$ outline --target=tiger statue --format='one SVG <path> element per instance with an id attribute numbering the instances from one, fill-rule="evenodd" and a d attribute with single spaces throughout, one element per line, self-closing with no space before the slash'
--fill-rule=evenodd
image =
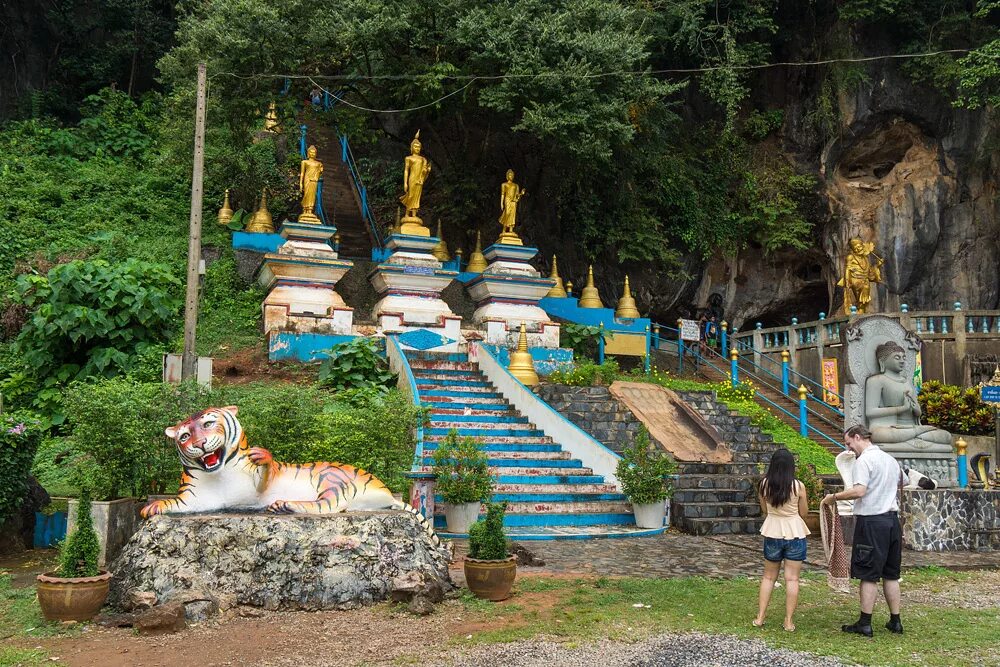
<path id="1" fill-rule="evenodd" d="M 227 509 L 265 509 L 269 512 L 287 514 L 329 514 L 355 510 L 401 509 L 416 516 L 437 546 L 440 541 L 427 519 L 415 508 L 394 498 L 388 488 L 378 479 L 364 470 L 345 464 L 322 462 L 291 464 L 274 461 L 271 451 L 261 448 L 251 448 L 236 416 L 238 411 L 236 405 L 220 408 L 210 408 L 166 429 L 164 434 L 176 442 L 183 469 L 178 494 L 173 498 L 150 502 L 140 512 L 145 519 L 155 515 L 217 511 Z"/>

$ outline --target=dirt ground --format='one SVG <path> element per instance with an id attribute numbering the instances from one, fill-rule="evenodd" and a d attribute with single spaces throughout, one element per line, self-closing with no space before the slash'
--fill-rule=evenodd
<path id="1" fill-rule="evenodd" d="M 213 361 L 213 382 L 219 384 L 247 384 L 259 381 L 291 383 L 302 380 L 314 381 L 316 373 L 316 366 L 298 363 L 294 364 L 274 363 L 269 362 L 266 349 L 255 346 L 232 351 L 225 356 L 220 356 Z"/>

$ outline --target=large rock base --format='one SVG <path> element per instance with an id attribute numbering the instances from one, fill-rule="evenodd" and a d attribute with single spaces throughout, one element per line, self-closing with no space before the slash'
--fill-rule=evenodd
<path id="1" fill-rule="evenodd" d="M 169 601 L 210 600 L 222 609 L 239 604 L 271 609 L 344 609 L 382 601 L 404 589 L 407 596 L 420 595 L 434 599 L 453 589 L 448 572 L 449 553 L 444 546 L 437 546 L 413 516 L 403 511 L 378 511 L 319 516 L 280 516 L 265 514 L 213 514 L 156 516 L 144 523 L 114 563 L 110 604 L 127 609 L 138 594 L 154 593 L 159 604 Z"/>

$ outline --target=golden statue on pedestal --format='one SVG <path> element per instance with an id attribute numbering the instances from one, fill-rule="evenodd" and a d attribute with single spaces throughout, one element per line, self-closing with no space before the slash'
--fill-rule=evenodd
<path id="1" fill-rule="evenodd" d="M 301 160 L 300 167 L 299 192 L 302 196 L 301 202 L 302 212 L 297 219 L 299 223 L 322 224 L 320 218 L 314 213 L 317 197 L 318 185 L 323 173 L 323 164 L 316 159 L 317 150 L 314 144 L 307 149 L 307 159 Z"/>
<path id="2" fill-rule="evenodd" d="M 404 159 L 404 194 L 399 198 L 405 210 L 405 214 L 401 220 L 401 228 L 400 233 L 409 235 L 430 236 L 430 230 L 422 224 L 422 220 L 417 215 L 420 205 L 420 200 L 423 186 L 427 179 L 431 170 L 431 166 L 428 160 L 420 154 L 422 145 L 419 139 L 419 129 L 410 144 L 411 154 Z"/>
<path id="3" fill-rule="evenodd" d="M 850 252 L 846 259 L 844 276 L 836 285 L 844 287 L 844 315 L 851 315 L 851 306 L 855 306 L 858 314 L 867 314 L 871 299 L 872 284 L 882 282 L 881 267 L 884 263 L 883 259 L 873 253 L 875 243 L 866 243 L 858 238 L 850 239 Z M 876 261 L 874 265 L 869 259 L 869 255 L 874 255 Z"/>
<path id="4" fill-rule="evenodd" d="M 275 233 L 272 217 L 267 207 L 266 190 L 264 188 L 258 208 L 253 214 L 245 229 L 246 232 L 261 233 Z"/>
<path id="5" fill-rule="evenodd" d="M 511 168 L 506 171 L 506 181 L 501 185 L 500 202 L 501 213 L 499 219 L 502 229 L 498 242 L 500 244 L 523 246 L 523 242 L 514 231 L 518 201 L 527 193 L 514 182 L 515 173 Z"/>

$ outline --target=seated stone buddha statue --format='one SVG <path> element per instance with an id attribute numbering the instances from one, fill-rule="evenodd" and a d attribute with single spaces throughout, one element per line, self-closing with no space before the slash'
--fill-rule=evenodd
<path id="1" fill-rule="evenodd" d="M 898 454 L 908 452 L 933 452 L 952 453 L 951 433 L 929 425 L 921 425 L 920 418 L 922 413 L 914 387 L 904 373 L 905 361 L 905 350 L 895 342 L 889 341 L 876 347 L 876 357 L 881 373 L 868 377 L 865 384 L 865 413 L 872 436 L 871 441 L 887 452 Z"/>

